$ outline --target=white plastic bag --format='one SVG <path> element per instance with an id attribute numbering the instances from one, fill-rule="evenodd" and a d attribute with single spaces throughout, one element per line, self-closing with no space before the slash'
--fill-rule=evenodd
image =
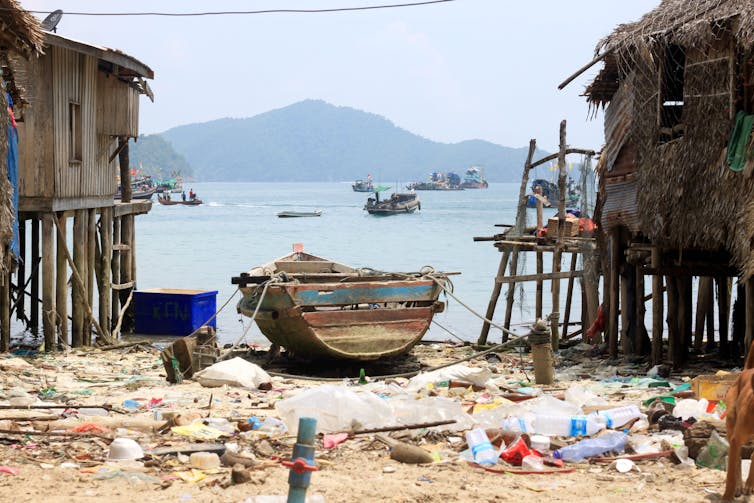
<path id="1" fill-rule="evenodd" d="M 471 367 L 458 364 L 437 370 L 420 374 L 410 379 L 407 388 L 413 390 L 424 388 L 429 384 L 433 384 L 444 381 L 457 380 L 467 382 L 475 385 L 484 386 L 491 377 L 491 373 L 487 368 Z"/>
<path id="2" fill-rule="evenodd" d="M 208 387 L 217 387 L 225 385 L 232 386 L 236 386 L 251 389 L 257 389 L 260 384 L 270 382 L 271 380 L 270 376 L 260 367 L 239 357 L 217 363 L 195 374 L 193 378 L 203 386 Z"/>

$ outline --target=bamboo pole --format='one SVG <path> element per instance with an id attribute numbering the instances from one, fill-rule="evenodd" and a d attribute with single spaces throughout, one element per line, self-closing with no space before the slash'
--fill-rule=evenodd
<path id="1" fill-rule="evenodd" d="M 565 217 L 566 181 L 567 174 L 566 169 L 566 120 L 560 122 L 560 145 L 558 157 L 558 168 L 559 172 L 558 183 L 559 194 L 558 223 L 557 243 L 553 255 L 553 263 L 552 272 L 557 273 L 561 271 L 561 263 Z M 556 278 L 552 280 L 552 312 L 550 316 L 552 344 L 553 351 L 559 350 L 559 329 L 558 324 L 559 320 L 560 296 L 560 280 Z"/>
<path id="2" fill-rule="evenodd" d="M 133 215 L 124 215 L 121 220 L 121 239 L 123 244 L 127 245 L 128 249 L 122 251 L 120 255 L 120 284 L 126 284 L 132 281 L 132 251 L 130 248 L 133 243 Z M 127 311 L 123 323 L 123 330 L 127 332 L 133 330 L 133 323 Z M 120 290 L 120 299 L 121 305 L 124 305 L 133 288 Z"/>
<path id="3" fill-rule="evenodd" d="M 2 276 L 2 281 L 0 281 L 0 330 L 2 343 L 0 349 L 4 352 L 10 351 L 10 254 L 6 253 L 5 262 L 5 272 Z"/>
<path id="4" fill-rule="evenodd" d="M 55 244 L 55 240 L 52 222 L 52 217 L 50 213 L 45 213 L 42 217 L 42 244 L 43 248 L 42 259 L 42 276 L 43 282 L 42 295 L 43 329 L 45 345 L 45 351 L 49 352 L 55 350 L 55 334 L 56 330 L 55 321 L 56 318 L 54 288 L 55 280 L 55 261 L 54 256 Z"/>
<path id="5" fill-rule="evenodd" d="M 693 310 L 693 276 L 686 275 L 679 278 L 680 302 L 679 308 L 682 310 L 679 315 L 681 342 L 678 349 L 679 365 L 685 364 L 688 356 L 688 351 L 693 343 L 693 332 L 692 328 Z"/>
<path id="6" fill-rule="evenodd" d="M 510 282 L 506 294 L 506 309 L 504 321 L 504 328 L 510 329 L 511 320 L 514 301 L 514 297 L 516 282 Z M 509 272 L 509 276 L 517 275 L 519 253 L 521 252 L 515 246 L 511 252 L 511 258 Z M 503 342 L 507 341 L 507 333 L 503 333 Z"/>
<path id="7" fill-rule="evenodd" d="M 37 266 L 32 272 L 30 310 L 30 330 L 37 335 L 39 328 L 39 267 Z M 32 218 L 31 232 L 32 236 L 31 243 L 32 263 L 37 265 L 40 261 L 39 220 L 36 214 Z"/>
<path id="8" fill-rule="evenodd" d="M 661 275 L 652 275 L 652 314 L 653 318 L 652 325 L 652 341 L 651 360 L 654 366 L 662 362 L 663 355 L 662 346 L 664 301 L 663 288 L 663 279 Z M 651 253 L 651 263 L 653 268 L 658 269 L 661 265 L 661 250 L 657 247 L 653 247 Z"/>
<path id="9" fill-rule="evenodd" d="M 70 344 L 68 329 L 68 307 L 67 284 L 68 273 L 64 250 L 67 246 L 66 241 L 66 216 L 61 212 L 59 219 L 61 223 L 62 234 L 58 233 L 56 241 L 56 299 L 55 299 L 59 337 L 61 341 L 66 344 Z"/>
<path id="10" fill-rule="evenodd" d="M 74 281 L 80 292 L 83 292 L 85 288 L 85 284 L 78 271 L 75 263 L 69 252 L 67 246 L 64 250 L 67 260 L 71 268 Z M 113 340 L 104 332 L 98 322 L 94 317 L 91 309 L 85 301 L 86 297 L 82 295 L 84 302 L 84 307 L 86 310 L 89 317 L 97 332 L 107 344 L 114 344 Z M 60 223 L 56 216 L 53 213 L 53 220 L 57 228 L 58 234 L 60 236 L 62 232 Z M 74 291 L 78 290 L 75 287 Z"/>
<path id="11" fill-rule="evenodd" d="M 730 278 L 722 276 L 717 276 L 716 279 L 718 290 L 718 319 L 719 341 L 719 352 L 723 355 L 727 354 L 729 334 L 730 305 L 732 282 Z"/>
<path id="12" fill-rule="evenodd" d="M 510 254 L 509 252 L 503 252 L 495 280 L 493 289 L 486 313 L 485 318 L 489 320 L 492 320 L 502 287 L 502 283 L 500 280 L 505 274 Z M 486 345 L 491 323 L 484 321 L 477 343 L 480 345 Z"/>

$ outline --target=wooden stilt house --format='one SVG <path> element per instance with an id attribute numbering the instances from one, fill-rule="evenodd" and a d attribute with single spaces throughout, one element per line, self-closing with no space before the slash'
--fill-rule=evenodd
<path id="1" fill-rule="evenodd" d="M 605 64 L 585 93 L 591 107 L 605 107 L 605 143 L 599 167 L 601 213 L 599 220 L 606 237 L 605 269 L 610 353 L 617 356 L 619 346 L 626 355 L 649 352 L 654 363 L 663 361 L 663 331 L 667 328 L 670 361 L 682 366 L 691 348 L 703 349 L 705 329 L 708 342 L 729 357 L 740 357 L 751 342 L 754 328 L 754 151 L 751 146 L 754 114 L 754 3 L 740 0 L 663 0 L 659 6 L 634 23 L 622 25 L 598 44 L 593 64 Z M 651 343 L 644 326 L 645 276 L 651 278 L 652 318 Z M 739 322 L 733 324 L 733 338 L 729 335 L 732 279 L 737 278 Z"/>
<path id="2" fill-rule="evenodd" d="M 26 91 L 25 102 L 16 105 L 19 141 L 19 210 L 20 258 L 13 292 L 0 298 L 3 327 L 9 326 L 7 304 L 35 332 L 39 326 L 40 301 L 45 347 L 48 351 L 61 343 L 75 346 L 91 344 L 92 328 L 102 340 L 110 341 L 112 328 L 123 313 L 135 284 L 136 274 L 134 216 L 150 211 L 152 201 L 131 201 L 128 159 L 128 140 L 138 136 L 139 96 L 151 93 L 145 79 L 153 79 L 153 70 L 136 59 L 122 52 L 82 42 L 51 32 L 44 32 L 44 55 L 32 60 L 11 59 L 9 66 L 16 80 Z M 119 170 L 123 187 L 121 201 L 114 201 Z M 8 331 L 1 333 L 7 342 Z"/>

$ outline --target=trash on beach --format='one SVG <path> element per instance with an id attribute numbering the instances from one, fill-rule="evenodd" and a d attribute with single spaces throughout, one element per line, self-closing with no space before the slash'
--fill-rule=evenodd
<path id="1" fill-rule="evenodd" d="M 202 386 L 211 387 L 219 387 L 225 385 L 232 386 L 236 386 L 248 389 L 257 389 L 261 384 L 271 382 L 271 377 L 260 367 L 239 357 L 236 357 L 229 360 L 219 362 L 209 367 L 194 374 L 194 379 L 199 382 Z"/>

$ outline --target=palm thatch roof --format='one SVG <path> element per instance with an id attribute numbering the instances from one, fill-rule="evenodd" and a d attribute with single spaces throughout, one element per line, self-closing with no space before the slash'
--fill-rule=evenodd
<path id="1" fill-rule="evenodd" d="M 618 89 L 617 80 L 618 75 L 624 73 L 625 68 L 631 66 L 637 56 L 644 57 L 658 44 L 678 44 L 687 49 L 705 49 L 718 40 L 723 29 L 733 35 L 741 46 L 748 48 L 754 45 L 754 3 L 750 0 L 663 0 L 659 6 L 646 14 L 638 21 L 619 25 L 614 31 L 598 43 L 595 49 L 595 56 L 605 60 L 605 65 L 594 80 L 587 88 L 585 93 L 591 105 L 605 105 Z"/>
<path id="2" fill-rule="evenodd" d="M 32 14 L 22 8 L 16 0 L 0 0 L 0 47 L 4 49 L 11 49 L 27 57 L 43 52 L 44 35 L 39 22 Z"/>

